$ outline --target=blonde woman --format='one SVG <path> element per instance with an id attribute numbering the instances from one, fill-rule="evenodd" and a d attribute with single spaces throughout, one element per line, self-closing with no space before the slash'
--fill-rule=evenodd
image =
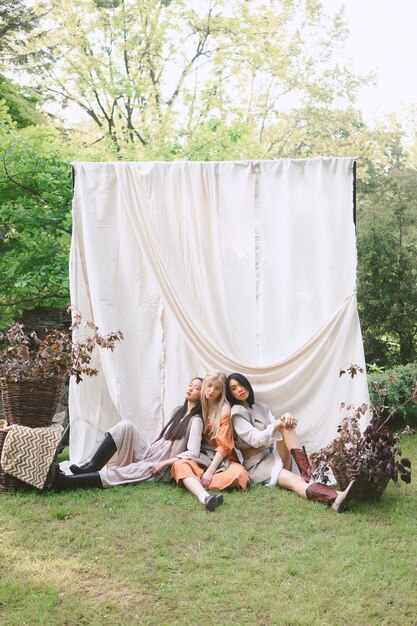
<path id="1" fill-rule="evenodd" d="M 223 372 L 213 371 L 206 374 L 202 384 L 201 395 L 201 400 L 203 423 L 203 439 L 199 457 L 194 459 L 182 459 L 175 461 L 172 467 L 172 475 L 177 483 L 181 483 L 189 491 L 198 498 L 208 511 L 214 511 L 223 501 L 222 494 L 210 495 L 208 489 L 221 490 L 234 486 L 245 490 L 249 480 L 247 472 L 237 460 L 234 450 L 234 443 L 230 420 L 230 407 L 225 400 L 226 392 L 226 376 Z"/>

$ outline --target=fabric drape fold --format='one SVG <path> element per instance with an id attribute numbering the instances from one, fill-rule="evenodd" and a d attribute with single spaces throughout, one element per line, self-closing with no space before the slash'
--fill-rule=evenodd
<path id="1" fill-rule="evenodd" d="M 103 333 L 118 328 L 126 337 L 112 354 L 103 351 L 93 356 L 101 375 L 70 389 L 71 457 L 77 462 L 88 456 L 103 432 L 123 418 L 134 422 L 148 439 L 154 438 L 179 402 L 188 379 L 212 368 L 245 373 L 253 382 L 260 399 L 268 403 L 274 412 L 290 411 L 297 414 L 305 444 L 311 449 L 326 443 L 336 431 L 341 402 L 367 402 L 366 376 L 339 378 L 339 370 L 349 361 L 364 366 L 364 357 L 356 304 L 356 253 L 352 198 L 352 158 L 324 158 L 274 161 L 139 163 L 75 163 L 74 222 L 70 266 L 71 299 L 86 319 L 93 319 Z"/>

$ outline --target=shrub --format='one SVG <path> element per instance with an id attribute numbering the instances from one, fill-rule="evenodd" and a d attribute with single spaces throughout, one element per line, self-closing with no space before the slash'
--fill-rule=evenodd
<path id="1" fill-rule="evenodd" d="M 406 365 L 402 365 L 383 371 L 372 371 L 372 365 L 368 370 L 368 381 L 371 403 L 375 405 L 379 405 L 380 394 L 379 390 L 384 389 L 386 390 L 384 401 L 386 407 L 385 414 L 395 409 L 395 411 L 390 421 L 391 426 L 400 428 L 406 425 L 417 426 L 417 397 L 412 401 L 406 402 L 410 397 L 414 385 L 417 380 L 417 363 L 410 363 Z"/>

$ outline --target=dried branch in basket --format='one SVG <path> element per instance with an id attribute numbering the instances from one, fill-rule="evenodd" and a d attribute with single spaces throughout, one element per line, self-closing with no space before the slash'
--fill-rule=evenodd
<path id="1" fill-rule="evenodd" d="M 97 370 L 90 366 L 94 349 L 98 347 L 113 351 L 117 342 L 123 339 L 122 331 L 113 331 L 105 335 L 101 335 L 97 326 L 91 320 L 81 325 L 81 315 L 77 311 L 73 316 L 73 322 L 69 329 L 69 332 L 45 329 L 45 334 L 43 338 L 39 338 L 35 332 L 25 332 L 24 325 L 15 322 L 5 333 L 0 333 L 0 377 L 9 382 L 15 382 L 23 380 L 43 380 L 70 375 L 74 376 L 78 384 L 84 375 L 89 376 L 97 375 Z M 81 328 L 89 329 L 85 335 L 81 335 Z"/>
<path id="2" fill-rule="evenodd" d="M 401 458 L 400 437 L 390 430 L 386 424 L 398 408 L 392 409 L 387 418 L 382 418 L 382 413 L 388 408 L 385 404 L 386 390 L 382 388 L 378 390 L 379 404 L 369 406 L 363 403 L 360 407 L 343 403 L 341 407 L 350 412 L 343 419 L 341 424 L 338 428 L 338 437 L 325 447 L 317 452 L 311 454 L 311 459 L 315 467 L 315 478 L 323 482 L 328 482 L 327 471 L 332 470 L 335 475 L 342 474 L 351 477 L 355 476 L 371 484 L 376 484 L 384 479 L 391 480 L 398 484 L 399 478 L 406 483 L 411 483 L 411 462 L 406 458 Z M 347 373 L 354 377 L 358 373 L 362 373 L 363 369 L 356 365 L 351 365 L 340 370 L 340 376 Z M 371 416 L 371 421 L 362 434 L 360 427 L 360 421 L 369 409 Z M 411 395 L 406 402 L 412 401 L 415 396 L 415 384 Z"/>

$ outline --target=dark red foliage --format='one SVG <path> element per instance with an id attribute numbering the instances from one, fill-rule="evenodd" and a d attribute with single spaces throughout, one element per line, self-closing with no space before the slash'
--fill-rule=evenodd
<path id="1" fill-rule="evenodd" d="M 327 446 L 311 455 L 311 459 L 316 468 L 315 477 L 323 482 L 329 482 L 327 472 L 333 467 L 343 467 L 351 477 L 357 476 L 368 482 L 376 484 L 383 477 L 391 479 L 397 483 L 399 478 L 406 483 L 411 483 L 411 462 L 407 459 L 401 459 L 400 437 L 385 425 L 395 411 L 393 410 L 385 420 L 381 417 L 382 411 L 387 409 L 384 403 L 385 390 L 380 388 L 380 406 L 369 407 L 364 404 L 359 407 L 344 404 L 341 406 L 350 412 L 343 420 L 338 429 L 338 437 Z M 369 424 L 362 433 L 360 427 L 360 420 L 369 411 L 372 417 Z M 341 371 L 340 375 L 348 372 L 352 377 L 362 370 L 357 366 L 352 366 Z"/>
<path id="2" fill-rule="evenodd" d="M 86 322 L 82 327 L 90 329 L 85 336 L 81 336 L 81 315 L 73 312 L 73 322 L 68 332 L 45 329 L 45 337 L 41 340 L 35 332 L 26 333 L 22 324 L 17 323 L 11 326 L 7 332 L 0 334 L 0 377 L 10 382 L 16 382 L 22 380 L 42 380 L 69 375 L 74 375 L 78 384 L 82 379 L 83 375 L 92 376 L 97 375 L 98 371 L 90 366 L 93 351 L 96 346 L 107 349 L 114 350 L 116 342 L 122 340 L 124 335 L 119 331 L 112 332 L 104 336 L 100 335 L 96 326 L 91 322 Z"/>

